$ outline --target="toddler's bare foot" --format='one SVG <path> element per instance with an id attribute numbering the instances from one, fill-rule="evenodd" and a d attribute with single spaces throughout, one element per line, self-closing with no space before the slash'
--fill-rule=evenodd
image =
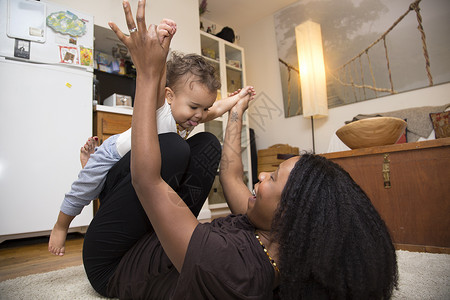
<path id="1" fill-rule="evenodd" d="M 82 167 L 83 168 L 84 168 L 91 154 L 94 153 L 95 149 L 98 145 L 98 137 L 94 136 L 89 138 L 83 147 L 81 147 L 80 152 L 80 160 Z"/>
<path id="2" fill-rule="evenodd" d="M 63 229 L 59 229 L 55 224 L 55 226 L 52 231 L 50 236 L 48 248 L 48 251 L 55 255 L 59 256 L 63 256 L 65 253 L 65 243 L 67 235 L 67 230 Z"/>

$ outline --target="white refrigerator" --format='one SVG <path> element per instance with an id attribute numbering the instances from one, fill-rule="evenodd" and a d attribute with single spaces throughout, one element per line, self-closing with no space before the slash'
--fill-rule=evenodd
<path id="1" fill-rule="evenodd" d="M 47 235 L 54 225 L 65 193 L 68 192 L 81 167 L 79 159 L 80 148 L 92 134 L 93 32 L 93 17 L 78 11 L 45 1 L 13 0 L 0 0 L 0 197 L 0 242 L 9 239 L 39 235 Z M 92 203 L 71 223 L 74 230 L 83 229 L 89 224 L 93 216 Z"/>

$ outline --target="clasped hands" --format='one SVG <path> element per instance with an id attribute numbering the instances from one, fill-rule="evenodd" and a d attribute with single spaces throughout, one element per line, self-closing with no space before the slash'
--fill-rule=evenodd
<path id="1" fill-rule="evenodd" d="M 136 16 L 136 23 L 132 15 L 130 4 L 128 0 L 124 0 L 123 5 L 126 21 L 130 34 L 126 36 L 113 21 L 108 23 L 121 42 L 128 48 L 137 71 L 138 76 L 144 76 L 148 78 L 153 78 L 156 76 L 163 76 L 165 64 L 170 45 L 171 40 L 176 31 L 176 24 L 174 21 L 167 19 L 162 20 L 158 26 L 151 24 L 147 29 L 145 18 L 145 12 L 146 0 L 139 0 Z"/>

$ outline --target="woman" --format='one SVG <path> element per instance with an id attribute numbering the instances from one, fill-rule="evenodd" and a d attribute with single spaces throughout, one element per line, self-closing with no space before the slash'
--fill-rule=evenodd
<path id="1" fill-rule="evenodd" d="M 271 299 L 278 289 L 281 299 L 339 299 L 343 298 L 366 299 L 388 299 L 396 283 L 397 275 L 395 251 L 385 226 L 365 194 L 341 168 L 319 156 L 305 155 L 287 160 L 273 173 L 261 173 L 252 195 L 242 181 L 242 164 L 240 155 L 242 115 L 247 108 L 248 101 L 240 101 L 230 111 L 222 155 L 220 177 L 226 198 L 233 215 L 200 225 L 190 206 L 160 175 L 161 163 L 160 144 L 163 149 L 166 143 L 157 139 L 155 115 L 157 91 L 170 42 L 170 34 L 162 38 L 157 36 L 153 25 L 147 29 L 144 12 L 145 0 L 138 3 L 136 23 L 133 19 L 128 2 L 124 0 L 124 9 L 130 36 L 125 36 L 114 23 L 110 25 L 121 41 L 128 47 L 137 69 L 136 94 L 133 121 L 131 168 L 132 187 L 125 178 L 112 185 L 89 230 L 108 233 L 108 227 L 116 224 L 122 209 L 131 205 L 129 223 L 123 221 L 124 234 L 115 237 L 98 235 L 100 242 L 86 234 L 84 257 L 86 271 L 93 286 L 103 295 L 125 299 Z M 107 262 L 98 263 L 117 241 L 130 238 L 125 233 L 133 234 L 133 242 L 123 247 L 122 254 Z M 103 222 L 95 222 L 99 213 Z M 140 224 L 148 222 L 144 230 Z M 135 189 L 137 196 L 130 197 Z"/>

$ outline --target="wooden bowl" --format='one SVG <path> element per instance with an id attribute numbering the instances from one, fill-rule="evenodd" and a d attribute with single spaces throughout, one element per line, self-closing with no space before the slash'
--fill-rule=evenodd
<path id="1" fill-rule="evenodd" d="M 404 132 L 407 125 L 405 121 L 399 118 L 389 117 L 373 117 L 349 123 L 337 130 L 336 134 L 349 148 L 354 149 L 366 148 L 368 147 L 379 146 L 395 144 Z"/>

